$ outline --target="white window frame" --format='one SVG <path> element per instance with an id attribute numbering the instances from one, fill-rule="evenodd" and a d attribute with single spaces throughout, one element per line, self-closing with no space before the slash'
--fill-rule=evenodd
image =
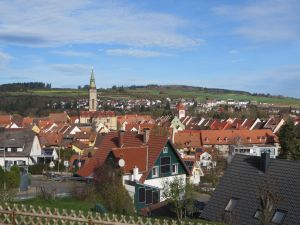
<path id="1" fill-rule="evenodd" d="M 164 155 L 166 153 L 168 153 L 168 147 L 164 147 L 163 150 Z"/>
<path id="2" fill-rule="evenodd" d="M 174 164 L 172 164 L 171 172 L 173 174 L 171 175 L 178 174 L 178 163 Z M 173 172 L 173 166 L 175 166 L 175 172 Z"/>
<path id="3" fill-rule="evenodd" d="M 159 175 L 159 167 L 158 166 L 154 166 L 152 169 L 152 177 L 158 177 Z M 156 173 L 155 175 L 153 171 L 156 171 Z"/>

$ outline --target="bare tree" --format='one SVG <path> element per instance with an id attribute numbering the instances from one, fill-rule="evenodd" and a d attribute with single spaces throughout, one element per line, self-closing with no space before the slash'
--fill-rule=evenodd
<path id="1" fill-rule="evenodd" d="M 263 182 L 261 186 L 259 186 L 258 193 L 259 198 L 260 202 L 261 211 L 260 216 L 260 225 L 269 225 L 272 217 L 273 215 L 273 210 L 276 206 L 280 200 L 280 199 L 277 193 L 274 191 L 272 183 L 270 178 L 266 178 Z"/>

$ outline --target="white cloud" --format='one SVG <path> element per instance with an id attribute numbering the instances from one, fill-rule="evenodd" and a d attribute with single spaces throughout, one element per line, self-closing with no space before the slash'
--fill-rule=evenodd
<path id="1" fill-rule="evenodd" d="M 300 35 L 300 29 L 299 25 L 300 21 L 300 2 L 296 0 L 265 0 L 261 1 L 255 1 L 242 5 L 227 5 L 214 8 L 213 10 L 216 15 L 222 16 L 237 22 L 239 22 L 234 24 L 233 33 L 243 36 L 255 41 L 284 41 L 297 40 Z"/>
<path id="2" fill-rule="evenodd" d="M 0 66 L 2 66 L 8 63 L 9 63 L 9 62 L 13 57 L 8 54 L 4 52 L 1 52 L 0 50 Z"/>
<path id="3" fill-rule="evenodd" d="M 55 51 L 51 51 L 52 54 L 55 54 L 64 56 L 73 57 L 90 57 L 94 55 L 92 52 L 85 52 L 73 51 L 69 50 L 65 51 L 57 50 Z"/>
<path id="4" fill-rule="evenodd" d="M 142 9 L 127 4 L 110 1 L 70 0 L 66 1 L 57 0 L 49 1 L 30 0 L 24 1 L 20 0 L 0 1 L 0 43 L 25 45 L 26 46 L 54 46 L 68 44 L 73 44 L 90 43 L 94 44 L 103 43 L 120 44 L 130 46 L 146 46 L 167 47 L 184 48 L 197 46 L 202 43 L 201 39 L 188 37 L 179 31 L 190 25 L 184 20 L 176 16 L 165 13 L 147 12 Z"/>
<path id="5" fill-rule="evenodd" d="M 238 50 L 234 49 L 233 49 L 229 51 L 229 54 L 238 54 L 240 52 Z"/>
<path id="6" fill-rule="evenodd" d="M 54 64 L 50 65 L 50 67 L 55 70 L 61 72 L 65 75 L 69 75 L 80 76 L 83 74 L 88 74 L 91 70 L 92 67 L 88 65 L 82 64 Z"/>
<path id="7" fill-rule="evenodd" d="M 156 51 L 143 50 L 130 48 L 131 49 L 110 49 L 106 50 L 106 54 L 116 56 L 128 56 L 140 58 L 153 57 L 168 56 L 172 56 L 172 55 L 167 53 Z"/>

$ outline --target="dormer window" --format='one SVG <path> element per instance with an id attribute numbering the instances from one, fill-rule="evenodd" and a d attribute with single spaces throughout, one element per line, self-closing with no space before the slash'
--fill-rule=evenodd
<path id="1" fill-rule="evenodd" d="M 260 210 L 256 210 L 255 214 L 252 216 L 256 219 L 259 219 L 261 215 L 261 211 Z"/>
<path id="2" fill-rule="evenodd" d="M 251 137 L 247 137 L 248 142 L 249 142 L 253 141 L 251 139 Z"/>
<path id="3" fill-rule="evenodd" d="M 219 136 L 217 139 L 218 142 L 221 142 L 221 138 Z"/>
<path id="4" fill-rule="evenodd" d="M 226 207 L 225 206 L 225 211 L 227 212 L 231 212 L 235 209 L 239 199 L 235 198 L 231 198 L 228 203 Z"/>
<path id="5" fill-rule="evenodd" d="M 205 137 L 204 141 L 205 139 L 205 142 L 207 142 L 209 141 L 208 137 Z"/>
<path id="6" fill-rule="evenodd" d="M 226 136 L 224 139 L 225 142 L 228 142 L 228 138 Z"/>
<path id="7" fill-rule="evenodd" d="M 280 225 L 281 224 L 282 224 L 285 218 L 287 212 L 283 210 L 277 209 L 274 214 L 272 218 L 272 223 Z"/>

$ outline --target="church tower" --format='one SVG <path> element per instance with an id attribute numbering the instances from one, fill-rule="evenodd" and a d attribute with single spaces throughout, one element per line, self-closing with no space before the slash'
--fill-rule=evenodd
<path id="1" fill-rule="evenodd" d="M 89 94 L 89 111 L 96 111 L 97 109 L 97 91 L 95 81 L 94 72 L 92 68 L 92 70 L 90 79 Z"/>

